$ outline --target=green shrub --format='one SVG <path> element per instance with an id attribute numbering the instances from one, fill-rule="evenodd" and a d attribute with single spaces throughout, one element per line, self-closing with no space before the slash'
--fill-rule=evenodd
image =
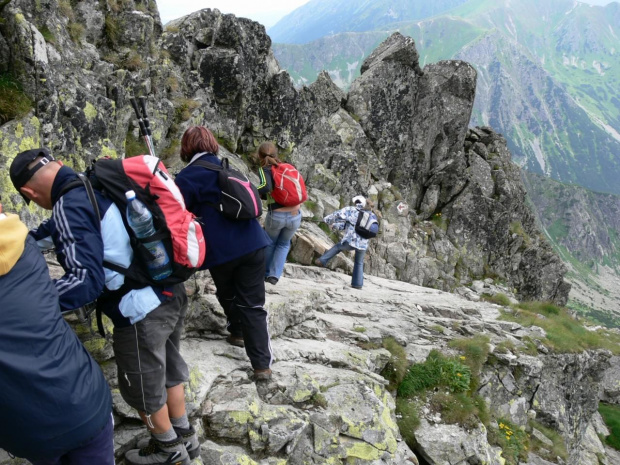
<path id="1" fill-rule="evenodd" d="M 615 405 L 600 403 L 599 406 L 599 412 L 602 416 L 611 434 L 605 438 L 605 443 L 617 450 L 620 450 L 620 407 Z"/>
<path id="2" fill-rule="evenodd" d="M 528 456 L 528 450 L 530 446 L 528 437 L 526 433 L 508 420 L 501 418 L 497 420 L 498 428 L 489 428 L 487 431 L 487 438 L 490 444 L 499 446 L 503 452 L 503 456 L 506 461 L 506 465 L 516 465 L 527 460 Z"/>
<path id="3" fill-rule="evenodd" d="M 382 376 L 389 381 L 388 390 L 396 390 L 402 382 L 407 372 L 409 365 L 405 349 L 392 337 L 388 337 L 383 340 L 383 347 L 391 353 L 391 357 L 381 373 Z"/>
<path id="4" fill-rule="evenodd" d="M 355 332 L 364 333 L 368 330 L 364 327 L 358 326 L 356 327 L 354 327 L 353 330 Z"/>
<path id="5" fill-rule="evenodd" d="M 0 74 L 0 124 L 3 124 L 10 120 L 23 117 L 31 110 L 33 105 L 31 100 L 23 93 L 21 84 L 8 73 Z"/>
<path id="6" fill-rule="evenodd" d="M 432 350 L 427 358 L 425 362 L 412 365 L 409 369 L 398 389 L 398 396 L 410 397 L 416 394 L 421 393 L 428 389 L 436 387 L 444 387 L 451 392 L 463 392 L 469 389 L 471 378 L 471 372 L 470 368 L 454 358 L 446 358 L 436 350 Z"/>

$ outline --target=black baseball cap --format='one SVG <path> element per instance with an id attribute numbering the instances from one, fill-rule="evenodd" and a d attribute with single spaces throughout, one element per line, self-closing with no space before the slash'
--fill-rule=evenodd
<path id="1" fill-rule="evenodd" d="M 20 188 L 26 184 L 38 170 L 52 161 L 56 161 L 47 148 L 38 148 L 25 151 L 18 154 L 14 159 L 10 167 L 10 178 L 15 188 L 23 197 L 27 204 L 29 204 L 30 200 L 20 192 Z M 29 169 L 28 166 L 39 157 L 44 157 L 35 166 Z"/>

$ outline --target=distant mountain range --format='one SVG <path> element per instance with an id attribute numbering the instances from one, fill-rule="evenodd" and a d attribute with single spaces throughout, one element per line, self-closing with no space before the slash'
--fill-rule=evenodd
<path id="1" fill-rule="evenodd" d="M 443 59 L 460 59 L 470 62 L 478 70 L 478 86 L 472 125 L 489 125 L 506 136 L 516 161 L 527 169 L 564 182 L 579 184 L 593 190 L 620 194 L 620 15 L 620 3 L 614 2 L 603 8 L 569 0 L 440 0 L 423 5 L 413 0 L 341 1 L 313 0 L 286 17 L 269 30 L 275 55 L 281 66 L 287 70 L 298 85 L 311 83 L 324 68 L 339 86 L 347 88 L 358 75 L 362 62 L 378 44 L 393 32 L 398 31 L 415 39 L 423 65 Z"/>

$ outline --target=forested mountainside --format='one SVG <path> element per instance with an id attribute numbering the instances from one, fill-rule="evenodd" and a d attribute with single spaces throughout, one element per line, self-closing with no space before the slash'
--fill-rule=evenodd
<path id="1" fill-rule="evenodd" d="M 347 32 L 349 13 L 337 8 L 330 10 L 330 16 L 342 26 L 340 34 L 332 34 L 306 44 L 274 44 L 274 53 L 281 66 L 289 71 L 298 84 L 311 83 L 322 69 L 327 70 L 337 84 L 346 89 L 355 78 L 363 61 L 380 41 L 396 30 L 416 40 L 422 66 L 443 59 L 461 58 L 476 67 L 479 77 L 471 125 L 487 125 L 504 134 L 516 161 L 528 169 L 564 182 L 576 183 L 597 191 L 620 193 L 620 104 L 615 90 L 620 82 L 620 4 L 614 2 L 605 7 L 597 7 L 569 0 L 553 0 L 542 2 L 531 0 L 503 1 L 469 0 L 441 14 L 413 21 L 397 20 L 363 32 Z M 367 10 L 367 4 L 359 4 L 355 14 L 362 18 Z M 320 2 L 307 3 L 306 8 Z"/>

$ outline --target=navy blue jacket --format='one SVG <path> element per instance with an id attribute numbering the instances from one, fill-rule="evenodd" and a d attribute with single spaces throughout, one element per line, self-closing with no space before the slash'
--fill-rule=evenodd
<path id="1" fill-rule="evenodd" d="M 246 220 L 234 220 L 226 218 L 207 202 L 217 204 L 220 199 L 221 191 L 218 185 L 218 172 L 190 164 L 178 174 L 175 181 L 183 196 L 188 210 L 195 214 L 203 225 L 203 231 L 206 242 L 206 254 L 205 261 L 201 269 L 207 269 L 223 264 L 264 247 L 272 242 L 256 219 Z M 215 154 L 205 154 L 198 159 L 221 166 L 221 162 Z"/>
<path id="2" fill-rule="evenodd" d="M 118 306 L 121 299 L 130 289 L 123 287 L 113 286 L 114 292 L 109 292 L 106 287 L 106 279 L 119 274 L 104 269 L 104 243 L 101 232 L 102 224 L 96 215 L 83 186 L 76 187 L 61 194 L 64 187 L 78 179 L 77 175 L 70 167 L 62 167 L 58 172 L 53 183 L 51 194 L 53 207 L 52 216 L 30 234 L 38 241 L 44 240 L 53 242 L 58 260 L 66 274 L 54 282 L 59 293 L 61 311 L 66 311 L 76 309 L 97 299 L 97 307 L 111 319 L 116 327 L 131 326 L 130 320 L 122 315 Z M 106 215 L 113 203 L 99 191 L 94 190 L 101 217 L 105 224 L 110 215 Z M 161 302 L 167 299 L 161 292 L 165 288 L 152 288 Z M 126 255 L 132 254 L 127 235 L 125 247 L 118 246 L 122 251 L 126 249 Z M 118 221 L 119 234 L 125 227 Z M 129 266 L 130 256 L 125 264 L 117 263 L 122 266 Z"/>
<path id="3" fill-rule="evenodd" d="M 24 252 L 13 268 L 0 278 L 0 375 L 0 410 L 2 417 L 0 424 L 0 447 L 18 456 L 36 460 L 58 456 L 87 442 L 100 432 L 111 418 L 111 398 L 108 385 L 99 367 L 61 316 L 56 289 L 49 277 L 48 268 L 33 239 L 29 237 L 26 241 Z"/>

